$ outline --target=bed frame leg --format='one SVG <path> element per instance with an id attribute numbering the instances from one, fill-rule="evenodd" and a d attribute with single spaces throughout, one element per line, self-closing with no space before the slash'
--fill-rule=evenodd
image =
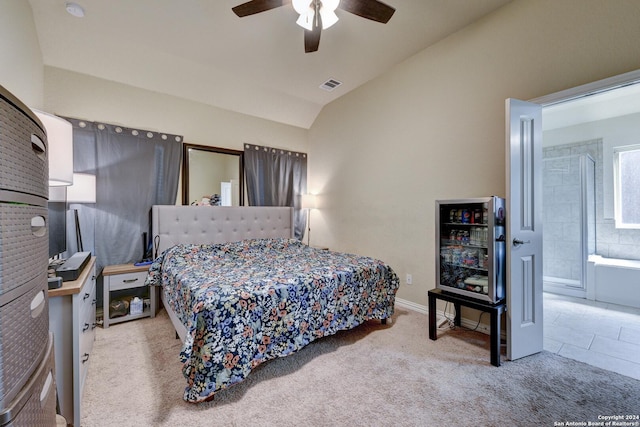
<path id="1" fill-rule="evenodd" d="M 382 325 L 386 325 L 387 323 L 387 319 L 385 318 L 383 319 L 381 319 L 381 323 Z"/>

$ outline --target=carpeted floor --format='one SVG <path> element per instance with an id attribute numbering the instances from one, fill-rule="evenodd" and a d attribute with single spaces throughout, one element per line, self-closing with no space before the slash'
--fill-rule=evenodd
<path id="1" fill-rule="evenodd" d="M 437 341 L 428 340 L 427 316 L 409 310 L 397 309 L 392 324 L 386 326 L 375 320 L 352 330 L 318 340 L 296 354 L 261 365 L 242 383 L 217 394 L 213 402 L 196 405 L 184 402 L 182 396 L 185 384 L 178 357 L 181 344 L 176 338 L 166 312 L 161 311 L 158 316 L 98 329 L 84 392 L 82 426 L 454 426 L 553 426 L 555 422 L 598 422 L 603 416 L 640 414 L 640 381 L 545 352 L 516 361 L 506 361 L 498 368 L 489 364 L 488 336 L 459 329 L 441 332 Z"/>

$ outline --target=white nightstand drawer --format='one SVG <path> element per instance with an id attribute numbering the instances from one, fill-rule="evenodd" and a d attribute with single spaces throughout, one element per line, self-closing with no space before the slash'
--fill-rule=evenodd
<path id="1" fill-rule="evenodd" d="M 136 272 L 132 273 L 124 273 L 110 276 L 106 276 L 109 281 L 109 285 L 110 291 L 114 291 L 134 288 L 141 287 L 145 286 L 145 280 L 147 276 L 147 272 Z"/>

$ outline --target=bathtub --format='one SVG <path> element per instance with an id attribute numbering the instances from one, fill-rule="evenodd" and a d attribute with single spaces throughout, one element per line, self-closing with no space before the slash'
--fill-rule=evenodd
<path id="1" fill-rule="evenodd" d="M 588 259 L 587 270 L 587 291 L 586 295 L 587 299 L 640 308 L 640 260 L 630 260 L 607 258 L 597 255 L 590 255 Z"/>

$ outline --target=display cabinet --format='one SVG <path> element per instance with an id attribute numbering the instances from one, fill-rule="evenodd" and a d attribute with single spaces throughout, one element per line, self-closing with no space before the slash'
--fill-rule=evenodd
<path id="1" fill-rule="evenodd" d="M 491 303 L 500 302 L 505 296 L 505 206 L 504 199 L 494 196 L 489 197 L 436 201 L 436 287 L 443 291 L 462 295 Z"/>

